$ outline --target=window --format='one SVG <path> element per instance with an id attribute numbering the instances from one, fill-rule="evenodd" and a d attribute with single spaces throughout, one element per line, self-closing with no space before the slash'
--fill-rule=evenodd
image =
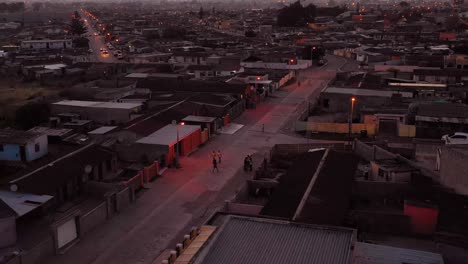
<path id="1" fill-rule="evenodd" d="M 35 152 L 39 152 L 40 150 L 40 145 L 41 144 L 37 143 L 35 145 Z"/>
<path id="2" fill-rule="evenodd" d="M 4 145 L 2 144 L 0 144 L 0 152 L 3 152 L 4 150 Z"/>

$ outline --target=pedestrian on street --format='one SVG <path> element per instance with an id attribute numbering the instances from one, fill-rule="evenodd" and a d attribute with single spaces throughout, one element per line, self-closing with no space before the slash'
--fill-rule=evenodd
<path id="1" fill-rule="evenodd" d="M 221 164 L 222 158 L 222 156 L 220 150 L 218 150 L 217 153 L 218 163 Z"/>
<path id="2" fill-rule="evenodd" d="M 249 159 L 248 157 L 250 156 L 246 156 L 244 159 L 244 171 L 248 171 L 249 167 Z"/>
<path id="3" fill-rule="evenodd" d="M 213 168 L 212 172 L 215 172 L 216 169 L 216 172 L 219 172 L 217 159 L 215 157 L 212 162 L 213 162 Z"/>
<path id="4" fill-rule="evenodd" d="M 250 156 L 249 154 L 247 158 L 248 160 L 248 165 L 249 171 L 252 171 L 253 169 L 253 162 L 251 154 Z"/>
<path id="5" fill-rule="evenodd" d="M 217 159 L 218 157 L 217 152 L 214 150 L 212 150 L 211 157 L 213 159 Z"/>

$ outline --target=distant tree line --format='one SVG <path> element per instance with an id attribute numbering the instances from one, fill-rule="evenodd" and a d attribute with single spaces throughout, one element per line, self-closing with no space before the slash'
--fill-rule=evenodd
<path id="1" fill-rule="evenodd" d="M 1 2 L 0 5 L 0 13 L 12 13 L 22 11 L 25 9 L 25 3 L 23 2 L 15 2 L 9 3 Z"/>
<path id="2" fill-rule="evenodd" d="M 297 1 L 279 10 L 277 17 L 277 22 L 278 26 L 283 27 L 301 27 L 305 26 L 310 23 L 314 22 L 316 16 L 336 16 L 348 10 L 344 7 L 337 6 L 333 7 L 316 7 L 315 5 L 311 4 L 304 6 L 298 1 Z"/>

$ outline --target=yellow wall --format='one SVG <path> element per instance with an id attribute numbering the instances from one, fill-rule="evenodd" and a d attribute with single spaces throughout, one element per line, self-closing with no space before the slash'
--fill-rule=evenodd
<path id="1" fill-rule="evenodd" d="M 324 123 L 308 122 L 307 125 L 307 131 L 319 132 L 332 133 L 344 134 L 348 133 L 349 126 L 348 123 Z M 363 130 L 367 130 L 367 134 L 371 136 L 375 135 L 376 129 L 376 125 L 372 124 L 352 123 L 352 133 L 354 134 L 358 134 Z"/>
<path id="2" fill-rule="evenodd" d="M 398 135 L 401 137 L 415 137 L 416 131 L 416 127 L 413 125 L 408 125 L 400 124 L 398 130 Z"/>

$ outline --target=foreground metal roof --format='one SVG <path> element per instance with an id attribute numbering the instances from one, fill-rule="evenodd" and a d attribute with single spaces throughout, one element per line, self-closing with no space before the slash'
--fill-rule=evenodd
<path id="1" fill-rule="evenodd" d="M 283 221 L 270 220 L 255 218 L 229 217 L 216 233 L 213 239 L 200 254 L 194 263 L 201 264 L 245 264 L 249 263 L 262 264 L 282 264 L 286 263 L 293 264 L 349 264 L 351 260 L 353 237 L 354 230 L 350 229 L 304 225 Z"/>

